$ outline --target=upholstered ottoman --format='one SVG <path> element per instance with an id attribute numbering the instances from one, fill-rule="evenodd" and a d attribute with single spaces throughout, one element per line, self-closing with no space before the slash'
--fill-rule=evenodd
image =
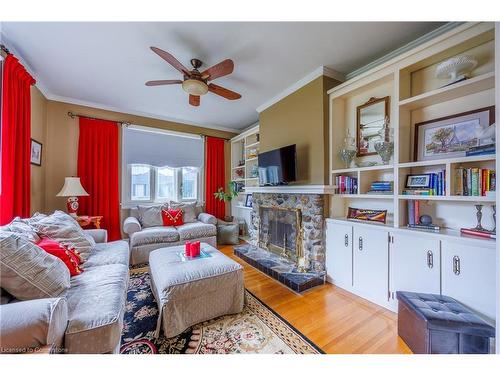
<path id="1" fill-rule="evenodd" d="M 488 354 L 490 349 L 490 337 L 495 337 L 495 329 L 470 310 L 454 299 L 449 296 L 397 291 L 398 303 L 398 334 L 407 344 L 414 353 L 419 354 Z"/>
<path id="2" fill-rule="evenodd" d="M 157 338 L 162 326 L 165 337 L 174 337 L 193 325 L 198 323 L 224 315 L 238 313 L 242 311 L 244 303 L 244 294 L 243 271 L 242 266 L 229 258 L 210 245 L 201 243 L 201 251 L 206 256 L 193 259 L 187 259 L 183 256 L 184 246 L 177 246 L 158 249 L 150 253 L 149 260 L 152 290 L 158 304 L 159 314 L 156 332 Z"/>

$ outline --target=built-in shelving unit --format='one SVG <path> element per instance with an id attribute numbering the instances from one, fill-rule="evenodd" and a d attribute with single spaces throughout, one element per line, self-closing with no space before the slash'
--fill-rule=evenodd
<path id="1" fill-rule="evenodd" d="M 240 195 L 231 201 L 231 211 L 236 220 L 245 222 L 247 226 L 250 222 L 250 215 L 251 207 L 245 207 L 247 193 L 245 190 L 249 187 L 256 187 L 260 184 L 257 174 L 259 147 L 260 147 L 259 128 L 258 124 L 256 124 L 232 139 L 231 140 L 231 180 L 236 182 L 240 185 L 242 189 L 239 194 Z"/>
<path id="2" fill-rule="evenodd" d="M 334 186 L 337 176 L 346 176 L 357 180 L 357 194 L 332 194 L 330 216 L 339 220 L 346 219 L 348 207 L 388 210 L 388 225 L 378 227 L 412 231 L 406 227 L 408 220 L 407 213 L 408 201 L 420 200 L 420 214 L 429 214 L 443 229 L 438 233 L 431 233 L 456 239 L 467 238 L 460 235 L 460 228 L 470 228 L 476 226 L 476 213 L 475 204 L 484 204 L 482 225 L 487 228 L 494 227 L 492 206 L 495 202 L 495 196 L 463 196 L 455 193 L 454 176 L 458 168 L 470 168 L 495 169 L 496 154 L 435 160 L 415 160 L 414 153 L 415 139 L 415 124 L 468 111 L 495 105 L 494 23 L 466 23 L 428 43 L 348 81 L 328 91 L 330 103 L 330 184 Z M 354 163 L 347 169 L 338 155 L 347 134 L 356 135 L 356 108 L 371 99 L 390 96 L 390 122 L 394 135 L 394 155 L 389 165 L 383 165 L 378 154 L 355 159 L 359 163 L 377 162 L 374 166 L 358 167 Z M 473 55 L 479 63 L 466 80 L 446 86 L 447 81 L 437 78 L 435 73 L 437 64 L 451 57 L 463 54 Z M 408 174 L 430 173 L 442 171 L 446 174 L 444 194 L 440 196 L 408 195 L 403 194 Z M 390 194 L 366 194 L 373 181 L 392 181 L 394 191 Z M 475 241 L 494 241 L 479 238 Z"/>

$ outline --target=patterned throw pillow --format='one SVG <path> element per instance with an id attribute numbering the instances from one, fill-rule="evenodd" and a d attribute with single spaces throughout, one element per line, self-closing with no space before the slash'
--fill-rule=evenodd
<path id="1" fill-rule="evenodd" d="M 47 239 L 43 239 L 37 243 L 37 247 L 38 246 L 48 253 L 62 260 L 70 272 L 70 276 L 75 276 L 80 274 L 84 271 L 79 266 L 81 259 L 73 251 L 68 249 L 62 245 L 55 241 Z"/>
<path id="2" fill-rule="evenodd" d="M 180 209 L 175 210 L 171 209 L 169 210 L 162 210 L 162 214 L 163 224 L 165 226 L 179 226 L 184 224 L 183 219 L 183 211 Z"/>
<path id="3" fill-rule="evenodd" d="M 197 211 L 196 207 L 197 203 L 196 202 L 192 203 L 177 202 L 171 201 L 170 204 L 170 208 L 173 209 L 181 209 L 183 212 L 183 222 L 185 223 L 189 223 L 196 222 L 197 220 Z"/>
<path id="4" fill-rule="evenodd" d="M 163 226 L 162 215 L 162 209 L 168 209 L 168 204 L 161 204 L 163 205 L 145 206 L 137 206 L 138 212 L 138 219 L 140 222 L 142 227 L 145 228 L 159 226 Z"/>
<path id="5" fill-rule="evenodd" d="M 22 219 L 17 217 L 12 220 L 12 222 L 0 228 L 2 230 L 16 233 L 27 238 L 30 241 L 35 243 L 41 240 L 40 238 L 33 228 L 28 224 L 26 219 Z"/>
<path id="6" fill-rule="evenodd" d="M 70 249 L 76 250 L 85 261 L 88 258 L 92 250 L 96 246 L 94 239 L 83 230 L 73 218 L 67 214 L 61 211 L 56 211 L 51 215 L 45 217 L 38 221 L 31 224 L 42 238 L 47 238 L 56 241 Z"/>
<path id="7" fill-rule="evenodd" d="M 25 237 L 13 232 L 0 231 L 0 284 L 6 291 L 19 300 L 27 300 L 63 296 L 70 285 L 70 274 L 68 269 L 61 260 L 47 253 L 35 244 L 30 241 Z"/>

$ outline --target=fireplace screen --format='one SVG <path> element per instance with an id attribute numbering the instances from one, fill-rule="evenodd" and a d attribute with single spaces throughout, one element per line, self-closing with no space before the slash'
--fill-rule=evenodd
<path id="1" fill-rule="evenodd" d="M 261 206 L 259 209 L 260 218 L 259 239 L 259 245 L 267 250 L 290 259 L 296 261 L 299 256 L 298 251 L 300 244 L 298 244 L 299 231 L 301 230 L 301 212 L 297 209 L 289 209 L 274 207 L 265 207 Z"/>

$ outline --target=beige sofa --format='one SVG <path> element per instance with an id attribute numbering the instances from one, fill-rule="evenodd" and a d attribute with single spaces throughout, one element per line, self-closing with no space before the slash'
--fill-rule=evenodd
<path id="1" fill-rule="evenodd" d="M 126 241 L 107 242 L 107 234 L 105 230 L 87 230 L 96 241 L 96 245 L 86 262 L 83 264 L 84 272 L 71 278 L 71 285 L 64 297 L 17 301 L 1 289 L 0 322 L 0 342 L 2 353 L 21 352 L 47 345 L 52 345 L 63 348 L 64 353 L 111 353 L 119 350 L 129 276 L 129 247 Z"/>
<path id="2" fill-rule="evenodd" d="M 168 247 L 181 245 L 188 241 L 194 241 L 198 240 L 214 247 L 217 247 L 217 220 L 214 216 L 207 213 L 198 213 L 196 221 L 174 227 L 170 226 L 155 226 L 143 228 L 140 222 L 137 208 L 131 208 L 129 217 L 125 219 L 123 226 L 123 231 L 129 236 L 130 244 L 130 261 L 132 265 L 144 263 L 148 263 L 149 259 L 149 254 L 154 250 L 164 247 Z"/>

